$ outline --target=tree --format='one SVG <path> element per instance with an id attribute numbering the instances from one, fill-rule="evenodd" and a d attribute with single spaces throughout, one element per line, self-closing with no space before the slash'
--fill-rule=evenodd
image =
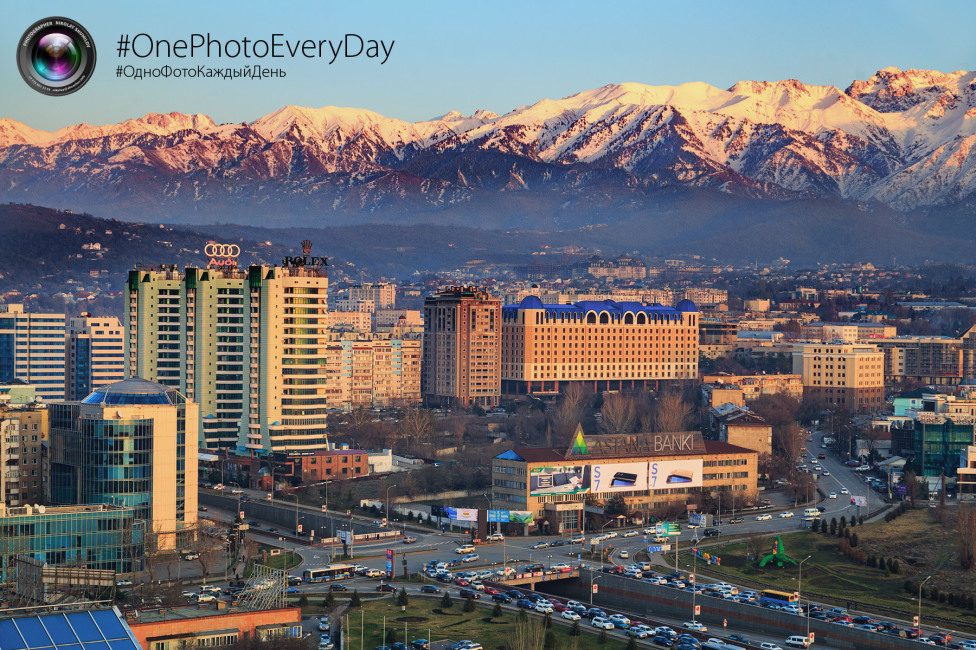
<path id="1" fill-rule="evenodd" d="M 634 637 L 631 636 L 628 641 L 626 648 L 626 650 L 638 650 L 638 646 Z"/>
<path id="2" fill-rule="evenodd" d="M 349 603 L 350 608 L 356 608 L 361 607 L 362 604 L 360 596 L 358 593 L 358 590 L 354 590 Z"/>
<path id="3" fill-rule="evenodd" d="M 399 420 L 397 424 L 397 434 L 399 438 L 410 443 L 427 443 L 435 433 L 434 420 L 431 412 L 426 409 L 413 407 L 409 407 L 401 411 Z"/>
<path id="4" fill-rule="evenodd" d="M 473 599 L 470 595 L 466 597 L 465 602 L 462 609 L 464 612 L 469 613 L 475 611 L 475 604 Z"/>
<path id="5" fill-rule="evenodd" d="M 567 444 L 583 416 L 583 408 L 588 395 L 583 385 L 578 383 L 570 383 L 562 390 L 559 401 L 556 407 L 550 411 L 550 420 L 553 430 L 553 443 L 561 445 Z"/>
<path id="6" fill-rule="evenodd" d="M 606 501 L 604 505 L 604 512 L 607 517 L 614 517 L 620 515 L 625 515 L 627 511 L 627 506 L 622 494 L 615 494 Z"/>
<path id="7" fill-rule="evenodd" d="M 766 547 L 766 539 L 762 533 L 758 532 L 750 532 L 745 535 L 745 545 L 749 557 L 758 560 L 763 557 Z"/>
<path id="8" fill-rule="evenodd" d="M 922 491 L 922 486 L 915 472 L 907 469 L 903 474 L 903 481 L 906 492 L 906 497 L 910 502 L 913 509 L 916 507 L 916 503 L 920 496 Z"/>
<path id="9" fill-rule="evenodd" d="M 329 591 L 326 596 L 323 603 L 323 607 L 327 609 L 332 609 L 335 605 L 335 597 L 333 592 Z"/>
<path id="10" fill-rule="evenodd" d="M 569 632 L 571 636 L 577 637 L 581 635 L 581 628 L 579 620 L 575 620 Z"/>
<path id="11" fill-rule="evenodd" d="M 503 613 L 500 603 L 496 602 L 493 608 L 491 613 L 491 617 L 496 618 L 501 617 Z"/>
<path id="12" fill-rule="evenodd" d="M 441 601 L 440 605 L 442 609 L 450 609 L 453 605 L 453 604 L 449 591 L 445 591 Z"/>
<path id="13" fill-rule="evenodd" d="M 397 593 L 397 605 L 404 607 L 409 605 L 409 599 L 405 587 L 400 589 Z"/>
<path id="14" fill-rule="evenodd" d="M 621 393 L 613 393 L 604 400 L 601 420 L 602 426 L 608 434 L 619 434 L 632 432 L 636 423 L 635 408 L 633 399 Z"/>
<path id="15" fill-rule="evenodd" d="M 525 609 L 520 609 L 512 639 L 512 650 L 539 650 L 543 645 L 545 634 L 545 627 L 541 619 L 535 618 L 530 619 L 525 613 Z"/>
<path id="16" fill-rule="evenodd" d="M 677 390 L 672 390 L 663 393 L 657 397 L 651 422 L 654 432 L 671 432 L 684 431 L 687 426 L 691 411 L 691 407 Z"/>

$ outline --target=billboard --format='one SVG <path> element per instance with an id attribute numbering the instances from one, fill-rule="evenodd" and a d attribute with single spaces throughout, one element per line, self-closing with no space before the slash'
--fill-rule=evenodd
<path id="1" fill-rule="evenodd" d="M 530 524 L 533 523 L 534 519 L 532 511 L 509 511 L 509 521 L 513 523 L 526 523 Z"/>
<path id="2" fill-rule="evenodd" d="M 699 458 L 690 458 L 686 460 L 677 460 L 629 463 L 596 464 L 584 469 L 584 485 L 593 493 L 621 492 L 628 491 L 701 487 L 703 483 L 703 460 Z"/>
<path id="3" fill-rule="evenodd" d="M 457 520 L 462 521 L 477 521 L 477 517 L 478 509 L 469 509 L 457 508 Z"/>
<path id="4" fill-rule="evenodd" d="M 509 523 L 509 511 L 499 510 L 488 510 L 488 522 L 495 523 Z"/>
<path id="5" fill-rule="evenodd" d="M 582 493 L 587 491 L 584 482 L 584 467 L 580 465 L 569 465 L 565 466 L 535 467 L 530 469 L 529 481 L 530 485 L 530 496 L 563 495 Z"/>
<path id="6" fill-rule="evenodd" d="M 867 496 L 851 496 L 851 503 L 859 507 L 867 507 Z"/>

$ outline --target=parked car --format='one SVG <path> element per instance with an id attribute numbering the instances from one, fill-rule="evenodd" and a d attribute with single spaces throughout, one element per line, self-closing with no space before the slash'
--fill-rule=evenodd
<path id="1" fill-rule="evenodd" d="M 393 585 L 388 583 L 382 583 L 376 586 L 376 591 L 383 592 L 396 592 L 397 588 Z"/>
<path id="2" fill-rule="evenodd" d="M 549 542 L 545 541 L 539 541 L 541 542 L 537 542 L 530 547 L 533 549 L 544 549 L 549 547 Z"/>
<path id="3" fill-rule="evenodd" d="M 434 585 L 424 585 L 420 588 L 422 593 L 429 593 L 434 594 L 441 593 L 441 589 Z"/>
<path id="4" fill-rule="evenodd" d="M 756 516 L 756 521 L 764 521 L 771 520 L 773 516 L 767 513 L 768 514 L 763 514 Z"/>
<path id="5" fill-rule="evenodd" d="M 329 585 L 329 592 L 348 592 L 348 587 L 342 584 L 338 583 L 333 584 Z"/>
<path id="6" fill-rule="evenodd" d="M 418 538 L 409 536 L 403 538 L 402 541 L 403 544 L 410 544 L 418 542 Z"/>
<path id="7" fill-rule="evenodd" d="M 683 622 L 682 627 L 699 632 L 707 632 L 707 627 L 699 621 L 688 621 L 684 623 Z"/>
<path id="8" fill-rule="evenodd" d="M 596 616 L 591 621 L 591 626 L 594 627 L 607 630 L 610 630 L 614 629 L 614 624 L 606 618 L 601 616 Z"/>
<path id="9" fill-rule="evenodd" d="M 577 621 L 581 620 L 580 614 L 575 611 L 567 609 L 561 613 L 561 617 L 565 619 L 573 621 Z"/>

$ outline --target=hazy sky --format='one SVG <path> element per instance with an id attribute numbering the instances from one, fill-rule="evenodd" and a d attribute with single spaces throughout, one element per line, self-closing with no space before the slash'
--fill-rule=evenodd
<path id="1" fill-rule="evenodd" d="M 627 80 L 656 85 L 703 81 L 724 89 L 741 79 L 770 80 L 796 78 L 806 83 L 845 86 L 886 66 L 938 69 L 945 72 L 976 69 L 976 40 L 972 36 L 976 4 L 970 0 L 956 2 L 744 1 L 525 2 L 505 1 L 351 2 L 223 1 L 87 2 L 53 0 L 46 2 L 5 2 L 0 24 L 0 86 L 0 117 L 10 117 L 38 128 L 52 129 L 79 122 L 103 124 L 156 112 L 206 113 L 219 122 L 249 121 L 289 104 L 317 107 L 331 105 L 365 108 L 412 122 L 455 110 L 468 114 L 480 108 L 502 113 L 525 104 Z M 277 32 L 290 41 L 341 39 L 348 33 L 394 44 L 386 64 L 367 58 L 311 59 L 193 59 L 119 58 L 116 49 L 120 34 L 144 34 L 171 41 L 209 32 L 212 39 L 269 39 Z M 21 34 L 33 21 L 58 14 L 77 20 L 91 32 L 99 54 L 94 79 L 80 91 L 65 97 L 46 97 L 26 86 L 16 69 L 14 51 Z M 256 64 L 283 68 L 285 79 L 244 80 L 142 79 L 116 78 L 117 66 L 236 66 Z"/>

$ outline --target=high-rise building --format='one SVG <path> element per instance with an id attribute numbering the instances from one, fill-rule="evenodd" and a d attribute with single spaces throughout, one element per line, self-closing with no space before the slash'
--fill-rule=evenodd
<path id="1" fill-rule="evenodd" d="M 430 405 L 493 406 L 498 404 L 500 396 L 501 301 L 476 287 L 453 286 L 426 299 L 424 306 L 425 330 L 421 371 L 421 390 L 425 401 Z"/>
<path id="2" fill-rule="evenodd" d="M 48 409 L 42 405 L 31 404 L 15 406 L 0 406 L 0 439 L 2 443 L 4 466 L 0 478 L 0 498 L 7 506 L 16 507 L 21 505 L 46 503 L 46 482 L 48 477 L 46 445 L 49 435 Z"/>
<path id="3" fill-rule="evenodd" d="M 380 334 L 348 333 L 335 333 L 325 349 L 329 379 L 327 386 L 330 408 L 367 408 L 389 406 L 397 404 L 414 404 L 420 402 L 421 341 L 419 336 L 397 338 Z"/>
<path id="4" fill-rule="evenodd" d="M 51 437 L 50 450 L 51 478 L 51 502 L 61 505 L 110 504 L 134 508 L 135 518 L 146 522 L 146 531 L 156 536 L 155 545 L 162 549 L 177 548 L 179 531 L 194 529 L 197 518 L 198 476 L 198 407 L 173 388 L 139 378 L 131 378 L 97 389 L 82 401 L 49 404 Z"/>
<path id="5" fill-rule="evenodd" d="M 796 343 L 793 348 L 793 372 L 802 376 L 804 397 L 819 398 L 829 404 L 853 410 L 876 411 L 884 405 L 884 353 L 874 345 L 837 342 L 828 343 L 814 343 L 806 342 Z"/>
<path id="6" fill-rule="evenodd" d="M 65 398 L 65 363 L 66 321 L 64 313 L 24 313 L 22 304 L 0 305 L 0 382 L 19 378 L 35 387 L 37 397 L 44 400 L 60 400 Z"/>
<path id="7" fill-rule="evenodd" d="M 238 271 L 235 258 L 239 251 L 234 245 L 208 244 L 208 255 L 213 253 L 208 268 L 137 270 L 130 272 L 128 283 L 128 307 L 125 320 L 126 372 L 176 388 L 200 405 L 201 445 L 208 448 L 243 446 L 254 451 L 296 452 L 327 448 L 326 417 L 329 401 L 324 347 L 329 337 L 326 258 L 310 257 L 311 242 L 303 242 L 304 256 L 286 258 L 282 266 L 254 266 Z"/>
<path id="8" fill-rule="evenodd" d="M 543 305 L 537 297 L 529 296 L 518 304 L 502 307 L 502 391 L 504 395 L 555 394 L 570 383 L 581 383 L 600 391 L 639 387 L 660 380 L 692 379 L 697 377 L 699 346 L 698 310 L 689 300 L 681 301 L 676 308 L 638 303 L 596 302 L 585 301 L 569 305 Z"/>
<path id="9" fill-rule="evenodd" d="M 81 400 L 96 388 L 124 379 L 124 353 L 122 325 L 117 317 L 93 317 L 85 312 L 79 317 L 69 319 L 68 324 L 66 358 L 67 372 L 66 400 Z"/>
<path id="10" fill-rule="evenodd" d="M 349 300 L 353 302 L 360 301 L 368 301 L 373 303 L 374 307 L 373 311 L 380 309 L 390 309 L 394 308 L 396 299 L 396 285 L 388 283 L 363 283 L 365 284 L 352 286 L 349 289 Z"/>

